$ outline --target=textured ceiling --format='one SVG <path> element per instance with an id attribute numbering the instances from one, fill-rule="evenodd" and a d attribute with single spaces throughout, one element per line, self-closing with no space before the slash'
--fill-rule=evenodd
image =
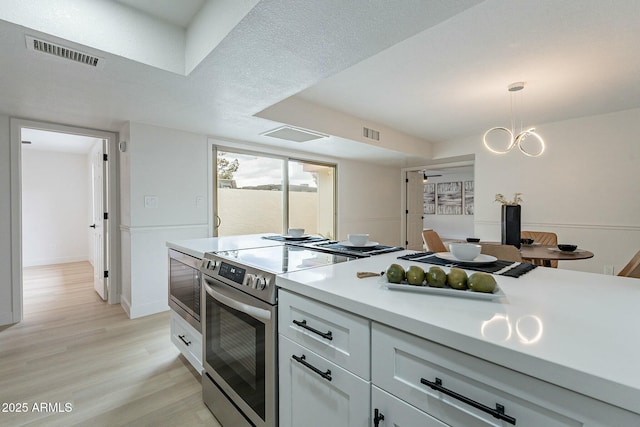
<path id="1" fill-rule="evenodd" d="M 0 20 L 0 112 L 14 116 L 115 131 L 130 120 L 221 137 L 340 157 L 368 159 L 381 162 L 401 161 L 405 156 L 391 148 L 365 144 L 336 132 L 328 139 L 303 143 L 291 143 L 259 135 L 288 121 L 287 117 L 269 120 L 254 116 L 262 110 L 288 99 L 306 100 L 318 108 L 298 111 L 312 124 L 324 106 L 360 119 L 371 127 L 386 126 L 424 141 L 443 141 L 480 134 L 488 127 L 509 124 L 508 83 L 526 80 L 522 110 L 526 125 L 640 107 L 640 56 L 635 54 L 640 28 L 640 2 L 633 0 L 604 1 L 525 0 L 449 1 L 405 0 L 368 1 L 318 0 L 283 1 L 261 0 L 189 75 L 183 76 Z M 42 36 L 107 58 L 105 69 L 95 70 L 34 54 L 25 50 L 24 34 Z M 23 0 L 20 4 L 38 4 L 36 0 Z"/>
<path id="2" fill-rule="evenodd" d="M 187 28 L 192 21 L 194 17 L 200 10 L 205 2 L 205 0 L 115 0 L 118 3 L 128 6 L 164 21 L 183 28 Z"/>

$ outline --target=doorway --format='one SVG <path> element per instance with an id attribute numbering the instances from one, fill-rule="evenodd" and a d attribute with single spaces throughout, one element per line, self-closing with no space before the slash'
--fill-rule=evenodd
<path id="1" fill-rule="evenodd" d="M 28 266 L 74 262 L 84 260 L 91 262 L 94 272 L 94 287 L 99 296 L 110 303 L 119 303 L 119 290 L 115 279 L 118 275 L 118 260 L 115 254 L 117 246 L 116 235 L 111 224 L 115 225 L 117 216 L 116 173 L 116 156 L 112 154 L 117 143 L 117 135 L 109 132 L 11 118 L 11 154 L 12 260 L 13 322 L 23 320 L 23 268 Z"/>
<path id="2" fill-rule="evenodd" d="M 423 251 L 422 229 L 433 229 L 445 238 L 464 238 L 474 236 L 474 211 L 473 207 L 474 197 L 474 158 L 469 156 L 461 156 L 457 158 L 443 159 L 438 162 L 417 167 L 403 169 L 403 181 L 404 190 L 402 194 L 403 213 L 402 218 L 402 230 L 406 249 Z"/>

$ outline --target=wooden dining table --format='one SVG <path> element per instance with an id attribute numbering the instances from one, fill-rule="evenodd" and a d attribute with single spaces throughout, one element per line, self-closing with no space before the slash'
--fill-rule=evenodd
<path id="1" fill-rule="evenodd" d="M 594 255 L 592 252 L 579 248 L 572 252 L 566 251 L 560 251 L 556 246 L 532 244 L 534 245 L 521 245 L 520 252 L 523 259 L 532 260 L 541 260 L 544 266 L 550 267 L 552 260 L 562 261 L 573 260 L 579 260 L 592 258 Z"/>
<path id="2" fill-rule="evenodd" d="M 538 260 L 542 261 L 543 266 L 551 267 L 551 261 L 557 260 L 556 261 L 579 260 L 588 259 L 594 257 L 594 254 L 590 251 L 579 248 L 572 252 L 559 250 L 555 245 L 543 245 L 535 243 L 531 245 L 526 245 L 522 244 L 520 248 L 521 257 L 526 261 L 531 261 Z M 456 239 L 443 239 L 446 245 L 450 243 L 467 243 L 466 240 Z M 492 241 L 482 241 L 475 244 L 499 244 L 502 242 Z"/>

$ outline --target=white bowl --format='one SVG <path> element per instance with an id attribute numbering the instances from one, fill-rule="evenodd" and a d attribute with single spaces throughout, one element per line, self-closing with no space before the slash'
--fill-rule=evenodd
<path id="1" fill-rule="evenodd" d="M 301 237 L 304 233 L 305 229 L 303 228 L 289 228 L 288 231 L 288 235 L 292 237 Z"/>
<path id="2" fill-rule="evenodd" d="M 450 243 L 450 250 L 454 257 L 460 260 L 471 261 L 477 257 L 481 252 L 481 245 L 465 243 Z"/>
<path id="3" fill-rule="evenodd" d="M 369 234 L 348 234 L 348 239 L 351 244 L 355 246 L 361 246 L 365 245 L 368 241 L 369 237 Z"/>

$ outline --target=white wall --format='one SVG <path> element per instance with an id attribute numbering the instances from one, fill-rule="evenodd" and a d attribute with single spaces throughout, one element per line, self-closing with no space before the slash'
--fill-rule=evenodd
<path id="1" fill-rule="evenodd" d="M 90 173 L 86 154 L 79 154 L 27 149 L 22 150 L 22 229 L 23 267 L 89 260 L 88 229 L 91 203 L 89 180 Z"/>
<path id="2" fill-rule="evenodd" d="M 207 138 L 201 135 L 136 123 L 130 123 L 122 128 L 121 139 L 127 141 L 127 149 L 120 156 L 121 214 L 122 274 L 122 305 L 132 319 L 168 309 L 168 270 L 166 241 L 206 237 L 208 229 L 207 207 L 208 203 L 208 152 Z M 145 196 L 157 196 L 157 207 L 145 207 Z M 204 198 L 204 203 L 195 204 L 198 197 Z"/>
<path id="3" fill-rule="evenodd" d="M 493 154 L 484 149 L 480 136 L 438 144 L 434 152 L 438 158 L 475 153 L 475 224 L 477 238 L 500 240 L 500 204 L 493 202 L 496 193 L 501 193 L 510 199 L 515 191 L 523 193 L 522 214 L 523 229 L 557 232 L 560 241 L 574 243 L 593 252 L 595 257 L 589 260 L 560 262 L 560 268 L 572 269 L 602 273 L 605 265 L 613 265 L 616 274 L 640 247 L 640 188 L 637 177 L 640 170 L 640 108 L 620 112 L 537 125 L 536 129 L 545 139 L 548 150 L 539 158 L 529 158 L 516 151 L 501 156 Z"/>
<path id="4" fill-rule="evenodd" d="M 12 305 L 12 300 L 13 296 L 12 289 L 11 252 L 12 252 L 11 241 L 11 207 L 10 168 L 11 164 L 10 145 L 10 121 L 8 116 L 0 114 L 0 199 L 2 202 L 0 204 L 0 325 L 11 323 L 13 318 Z"/>
<path id="5" fill-rule="evenodd" d="M 424 229 L 434 229 L 443 238 L 450 238 L 461 239 L 474 236 L 474 219 L 475 215 L 444 215 L 432 214 L 428 215 L 424 214 Z M 458 182 L 473 181 L 474 177 L 473 173 L 453 173 L 451 174 L 445 174 L 441 177 L 430 177 L 428 183 L 451 182 Z"/>
<path id="6" fill-rule="evenodd" d="M 338 232 L 337 237 L 342 240 L 350 233 L 370 233 L 370 239 L 383 244 L 400 245 L 404 243 L 400 241 L 401 201 L 401 195 L 402 187 L 400 175 L 400 168 L 392 167 L 384 167 L 367 163 L 345 160 L 341 160 L 338 164 L 337 178 L 338 186 Z"/>

